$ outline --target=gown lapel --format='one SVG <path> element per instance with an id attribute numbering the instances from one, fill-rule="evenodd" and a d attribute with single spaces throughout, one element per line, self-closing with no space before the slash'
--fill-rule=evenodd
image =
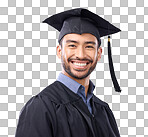
<path id="1" fill-rule="evenodd" d="M 81 98 L 79 101 L 73 103 L 73 105 L 81 114 L 86 121 L 92 133 L 93 137 L 95 137 L 95 135 L 92 124 L 92 116 L 89 111 L 87 107 Z"/>

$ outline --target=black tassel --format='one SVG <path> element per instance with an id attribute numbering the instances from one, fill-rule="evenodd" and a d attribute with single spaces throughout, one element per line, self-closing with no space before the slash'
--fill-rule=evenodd
<path id="1" fill-rule="evenodd" d="M 110 40 L 110 36 L 108 36 L 108 56 L 109 64 L 110 72 L 113 83 L 114 87 L 116 92 L 121 92 L 121 89 L 119 85 L 115 75 L 113 63 L 112 58 L 111 47 Z"/>

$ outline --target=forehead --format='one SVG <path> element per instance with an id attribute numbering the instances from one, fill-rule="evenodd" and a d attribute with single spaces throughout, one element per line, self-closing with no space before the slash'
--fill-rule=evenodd
<path id="1" fill-rule="evenodd" d="M 78 41 L 79 42 L 83 42 L 90 41 L 97 42 L 97 38 L 93 35 L 89 33 L 78 34 L 72 33 L 70 34 L 68 34 L 63 37 L 63 41 L 72 40 Z"/>

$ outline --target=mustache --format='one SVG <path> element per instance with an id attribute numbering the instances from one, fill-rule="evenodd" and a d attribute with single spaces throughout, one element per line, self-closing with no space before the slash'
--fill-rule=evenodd
<path id="1" fill-rule="evenodd" d="M 78 58 L 68 58 L 68 62 L 76 60 L 83 61 L 87 61 L 92 63 L 93 61 L 93 60 L 86 58 L 81 59 L 77 57 Z"/>

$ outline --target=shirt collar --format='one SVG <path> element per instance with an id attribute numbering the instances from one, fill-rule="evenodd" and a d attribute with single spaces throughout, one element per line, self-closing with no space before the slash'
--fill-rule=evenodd
<path id="1" fill-rule="evenodd" d="M 89 90 L 88 88 L 89 93 L 93 93 L 93 92 L 95 88 L 95 86 L 91 80 L 89 80 Z"/>
<path id="2" fill-rule="evenodd" d="M 78 90 L 81 85 L 82 84 L 80 84 L 69 77 L 65 75 L 62 73 L 60 73 L 57 79 L 59 81 L 62 83 L 75 93 L 77 93 Z"/>
<path id="3" fill-rule="evenodd" d="M 74 80 L 67 76 L 62 73 L 60 73 L 57 79 L 59 81 L 62 83 L 75 93 L 77 94 L 79 90 L 80 87 L 85 87 L 83 86 Z M 88 94 L 92 94 L 95 87 L 95 85 L 93 84 L 91 80 L 89 82 L 89 87 L 88 92 L 89 90 Z"/>

